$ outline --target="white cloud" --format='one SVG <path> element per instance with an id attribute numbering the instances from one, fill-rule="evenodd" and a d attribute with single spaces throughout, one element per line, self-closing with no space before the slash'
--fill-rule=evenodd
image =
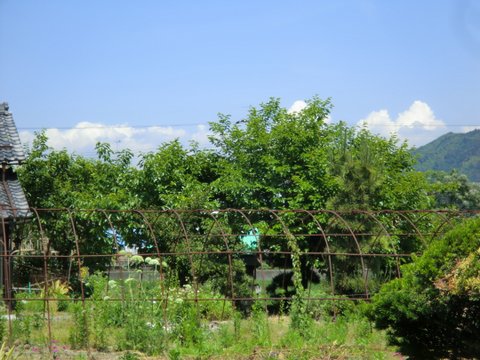
<path id="1" fill-rule="evenodd" d="M 446 131 L 446 124 L 441 120 L 436 118 L 432 110 L 427 103 L 417 100 L 412 103 L 412 104 L 407 110 L 398 114 L 397 119 L 392 119 L 387 109 L 371 112 L 366 118 L 359 121 L 358 126 L 365 126 L 374 133 L 384 136 L 389 136 L 395 134 L 402 140 L 407 140 L 409 144 L 418 146 L 429 142 L 441 135 Z"/>
<path id="2" fill-rule="evenodd" d="M 57 150 L 65 149 L 82 155 L 91 156 L 95 155 L 95 144 L 98 142 L 109 142 L 114 150 L 119 150 L 127 148 L 137 154 L 156 150 L 161 144 L 179 138 L 182 143 L 187 144 L 192 140 L 197 142 L 202 146 L 208 146 L 208 126 L 198 124 L 196 128 L 188 130 L 185 128 L 168 126 L 134 127 L 125 124 L 107 125 L 99 123 L 85 122 L 81 122 L 70 129 L 66 129 L 50 128 L 45 131 L 48 138 L 48 145 Z M 21 131 L 19 134 L 21 139 L 24 144 L 31 144 L 34 138 L 34 134 L 29 131 Z"/>
<path id="3" fill-rule="evenodd" d="M 200 146 L 207 147 L 210 145 L 208 137 L 211 133 L 206 125 L 197 125 L 196 130 L 195 132 L 191 134 L 190 139 L 198 143 Z"/>
<path id="4" fill-rule="evenodd" d="M 289 114 L 298 113 L 300 112 L 307 107 L 307 103 L 305 101 L 301 100 L 296 100 L 288 110 L 288 112 Z"/>

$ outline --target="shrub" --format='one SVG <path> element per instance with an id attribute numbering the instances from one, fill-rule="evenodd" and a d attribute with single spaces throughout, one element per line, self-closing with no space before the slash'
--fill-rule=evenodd
<path id="1" fill-rule="evenodd" d="M 377 327 L 388 330 L 392 342 L 401 345 L 405 352 L 419 358 L 458 357 L 480 357 L 480 347 L 477 336 L 480 332 L 480 322 L 478 318 L 480 311 L 480 287 L 476 287 L 480 278 L 480 266 L 478 261 L 473 260 L 479 256 L 480 238 L 480 218 L 472 218 L 455 227 L 441 238 L 433 241 L 422 256 L 414 259 L 413 263 L 402 266 L 403 277 L 385 284 L 374 298 L 370 311 L 370 317 L 374 320 Z"/>

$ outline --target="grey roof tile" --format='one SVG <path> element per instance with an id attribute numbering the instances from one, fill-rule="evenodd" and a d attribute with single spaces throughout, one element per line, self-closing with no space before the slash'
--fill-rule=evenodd
<path id="1" fill-rule="evenodd" d="M 26 159 L 15 124 L 7 103 L 0 103 L 0 218 L 5 219 L 12 218 L 27 217 L 31 215 L 25 194 L 17 177 L 10 165 L 19 164 Z"/>
<path id="2" fill-rule="evenodd" d="M 25 160 L 25 156 L 21 142 L 12 115 L 9 111 L 8 103 L 0 103 L 0 162 L 4 164 L 18 164 Z"/>
<path id="3" fill-rule="evenodd" d="M 27 217 L 31 215 L 27 201 L 20 183 L 16 175 L 11 168 L 7 168 L 4 175 L 1 176 L 0 185 L 0 218 L 12 218 Z"/>

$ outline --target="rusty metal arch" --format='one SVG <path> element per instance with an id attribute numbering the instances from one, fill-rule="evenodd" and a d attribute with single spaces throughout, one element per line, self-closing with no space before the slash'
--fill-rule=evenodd
<path id="1" fill-rule="evenodd" d="M 80 277 L 81 274 L 81 255 L 80 250 L 79 239 L 76 230 L 73 214 L 71 209 L 65 209 L 68 214 L 71 224 L 71 228 L 73 232 L 75 242 L 75 246 L 77 255 L 78 271 Z M 88 340 L 89 333 L 86 308 L 85 297 L 85 291 L 83 281 L 80 281 L 81 294 L 81 298 L 83 311 L 83 315 L 86 331 L 87 337 Z M 87 339 L 87 349 L 90 353 L 90 347 L 89 342 Z"/>
<path id="2" fill-rule="evenodd" d="M 330 246 L 329 246 L 325 231 L 318 220 L 310 210 L 300 210 L 303 214 L 303 212 L 307 214 L 313 221 L 318 230 L 319 230 L 324 241 L 325 247 L 327 251 L 328 265 L 329 274 L 330 280 L 330 284 L 332 295 L 335 295 L 335 290 L 333 272 L 333 268 L 331 256 Z M 310 286 L 309 288 L 309 297 L 310 295 Z M 317 245 L 317 249 L 318 251 L 318 247 Z"/>
<path id="3" fill-rule="evenodd" d="M 177 219 L 179 223 L 185 239 L 187 247 L 188 257 L 190 262 L 193 285 L 194 285 L 195 297 L 195 302 L 197 305 L 198 301 L 198 290 L 199 290 L 197 277 L 194 264 L 192 255 L 193 255 L 192 251 L 191 242 L 189 237 L 188 232 L 178 210 L 171 210 L 171 211 L 175 216 Z"/>
<path id="4" fill-rule="evenodd" d="M 13 295 L 10 288 L 9 284 L 10 276 L 10 268 L 9 263 L 11 255 L 10 254 L 7 245 L 6 237 L 8 236 L 6 231 L 7 231 L 5 219 L 3 216 L 1 219 L 2 241 L 3 245 L 2 253 L 2 265 L 3 279 L 2 279 L 5 283 L 7 289 L 8 289 L 4 295 L 7 302 L 7 306 L 8 326 L 9 332 L 8 341 L 11 345 L 12 323 L 12 314 L 11 303 L 13 300 Z M 2 211 L 4 207 L 2 204 Z"/>
<path id="5" fill-rule="evenodd" d="M 357 248 L 358 254 L 359 255 L 362 269 L 362 275 L 364 278 L 365 295 L 368 300 L 369 295 L 368 286 L 368 281 L 366 268 L 364 258 L 364 254 L 362 253 L 360 245 L 358 240 L 353 230 L 346 220 L 337 212 L 332 210 L 328 210 L 327 209 L 323 210 L 318 210 L 324 213 L 328 213 L 333 215 L 334 217 L 342 222 L 347 229 L 353 239 L 355 244 Z"/>
<path id="6" fill-rule="evenodd" d="M 420 231 L 413 221 L 407 216 L 405 215 L 405 211 L 393 210 L 381 210 L 377 213 L 385 213 L 397 215 L 399 216 L 408 222 L 414 230 L 419 238 L 422 242 L 423 246 L 425 246 L 428 244 L 424 236 Z"/>
<path id="7" fill-rule="evenodd" d="M 439 216 L 443 217 L 444 221 L 436 228 L 431 237 L 434 239 L 440 234 L 440 230 L 445 226 L 448 224 L 451 225 L 452 223 L 451 219 L 447 216 L 443 216 L 444 213 L 442 212 L 437 212 L 436 214 Z M 454 214 L 458 217 L 460 216 L 458 213 Z M 449 214 L 453 212 L 451 212 L 446 213 Z"/>
<path id="8" fill-rule="evenodd" d="M 48 260 L 47 255 L 48 248 L 44 248 L 42 252 L 43 252 L 43 265 L 44 275 L 45 287 L 44 302 L 47 312 L 47 321 L 49 352 L 53 351 L 52 350 L 52 341 L 51 318 L 50 309 L 48 295 Z M 38 227 L 42 240 L 45 236 L 45 234 L 37 208 L 31 208 L 31 211 L 34 213 L 38 223 Z"/>
<path id="9" fill-rule="evenodd" d="M 233 279 L 232 253 L 228 244 L 228 239 L 224 231 L 222 226 L 220 226 L 218 220 L 214 215 L 215 215 L 213 211 L 211 211 L 207 214 L 213 219 L 214 223 L 220 230 L 222 239 L 224 242 L 227 253 L 228 261 L 229 272 L 228 276 L 229 280 L 232 303 L 232 304 L 235 308 L 235 297 Z"/>
<path id="10" fill-rule="evenodd" d="M 59 250 L 55 245 L 58 240 L 54 235 L 66 236 L 69 250 L 75 248 L 72 252 L 50 253 L 46 245 L 34 253 L 17 254 L 21 256 L 43 259 L 34 268 L 39 271 L 38 287 L 42 285 L 42 270 L 45 294 L 37 298 L 29 298 L 29 301 L 42 301 L 45 305 L 49 344 L 51 348 L 53 316 L 48 305 L 54 299 L 47 295 L 53 272 L 49 271 L 49 259 L 77 259 L 78 273 L 88 257 L 117 257 L 119 247 L 117 235 L 122 233 L 118 226 L 130 221 L 145 229 L 145 239 L 150 244 L 154 243 L 156 250 L 148 249 L 148 254 L 155 251 L 160 261 L 168 256 L 182 256 L 182 265 L 188 266 L 187 256 L 190 261 L 191 273 L 195 288 L 195 299 L 190 296 L 189 301 L 200 301 L 227 301 L 283 300 L 292 298 L 286 296 L 281 298 L 271 294 L 242 298 L 236 287 L 230 291 L 230 296 L 212 298 L 198 297 L 198 288 L 203 280 L 197 277 L 199 265 L 196 257 L 193 262 L 193 256 L 205 254 L 216 254 L 228 256 L 228 284 L 232 288 L 237 280 L 233 276 L 235 267 L 234 256 L 243 252 L 234 245 L 238 239 L 234 229 L 241 225 L 242 232 L 248 226 L 254 230 L 254 219 L 265 221 L 267 234 L 257 240 L 257 255 L 261 260 L 259 265 L 269 264 L 270 258 L 266 258 L 265 246 L 269 244 L 267 237 L 271 235 L 274 243 L 287 235 L 295 241 L 314 235 L 316 240 L 312 247 L 301 249 L 301 256 L 316 255 L 326 256 L 330 259 L 340 256 L 344 259 L 365 259 L 369 256 L 388 256 L 397 260 L 406 254 L 398 254 L 398 248 L 394 246 L 394 254 L 374 254 L 374 250 L 367 250 L 361 247 L 364 235 L 376 245 L 383 233 L 392 240 L 394 234 L 403 232 L 417 242 L 427 239 L 431 231 L 439 235 L 459 218 L 480 212 L 436 211 L 404 211 L 382 210 L 375 212 L 356 209 L 351 217 L 332 210 L 255 210 L 233 209 L 211 210 L 132 210 L 82 209 L 48 209 L 30 208 L 34 221 L 15 224 L 15 229 L 23 237 L 33 227 L 34 236 L 46 237 L 50 233 L 52 249 Z M 113 249 L 103 249 L 101 253 L 94 253 L 95 249 L 88 247 L 88 253 L 84 246 L 89 237 L 83 237 L 90 223 L 97 220 L 95 212 L 102 216 L 101 229 L 109 228 L 120 232 L 113 231 Z M 160 271 L 160 286 L 164 286 L 162 295 L 156 284 L 155 300 L 163 300 L 164 318 L 166 320 L 169 292 L 163 280 L 162 265 Z M 270 253 L 276 264 L 293 253 L 289 243 L 280 242 L 282 251 L 274 251 Z M 346 300 L 335 287 L 331 297 L 312 297 L 310 291 L 306 300 Z M 353 250 L 349 253 L 332 250 L 336 235 L 350 250 L 355 245 L 358 251 Z M 82 307 L 89 306 L 91 299 L 82 288 L 82 295 L 68 300 L 82 302 Z M 202 231 L 198 242 L 190 220 L 196 224 L 197 219 L 201 220 Z M 373 226 L 365 231 L 353 225 L 358 220 L 368 221 Z M 354 299 L 353 294 L 347 300 L 368 300 L 369 293 L 367 273 L 365 298 L 361 293 Z M 161 240 L 166 233 L 171 239 L 165 251 Z M 334 263 L 329 263 L 330 283 L 334 282 Z M 161 308 L 156 306 L 156 315 L 161 322 Z M 340 229 L 337 234 L 329 234 L 329 228 Z M 315 251 L 314 247 L 320 248 L 324 242 L 326 251 Z M 2 219 L 2 227 L 5 232 L 8 220 Z M 206 248 L 211 241 L 215 241 L 216 248 Z M 353 271 L 359 272 L 360 268 L 357 260 Z M 91 330 L 92 322 L 90 316 L 86 327 Z M 176 251 L 179 243 L 186 244 L 181 250 Z M 428 226 L 429 216 L 436 226 Z M 56 232 L 56 222 L 61 225 L 60 232 Z M 358 279 L 358 288 L 362 291 L 361 279 Z M 213 211 L 219 211 L 222 215 L 217 217 Z M 120 297 L 108 301 L 123 301 Z M 134 299 L 134 301 L 150 301 L 147 299 Z M 367 263 L 361 268 L 364 274 Z M 60 271 L 66 271 L 66 266 L 62 266 Z M 203 251 L 196 251 L 203 245 Z M 394 272 L 393 262 L 390 271 Z M 83 213 L 92 212 L 85 217 Z M 395 229 L 395 223 L 401 224 Z M 5 253 L 4 257 L 13 256 Z M 213 229 L 215 238 L 211 237 Z M 121 213 L 118 217 L 113 213 Z M 0 246 L 7 247 L 4 242 Z M 81 289 L 84 284 L 80 282 Z"/>
<path id="11" fill-rule="evenodd" d="M 255 228 L 249 217 L 247 216 L 244 211 L 246 210 L 228 208 L 224 211 L 227 212 L 232 212 L 239 213 L 244 220 L 245 220 L 252 231 L 255 231 Z M 261 244 L 261 236 L 257 236 L 257 253 L 261 269 L 262 270 L 264 270 L 263 252 Z M 262 283 L 262 287 L 265 283 L 265 275 L 263 271 L 261 273 Z"/>
<path id="12" fill-rule="evenodd" d="M 359 210 L 359 212 L 365 214 L 376 222 L 384 233 L 389 239 L 393 249 L 394 249 L 395 260 L 396 262 L 397 276 L 400 277 L 401 275 L 400 268 L 400 264 L 395 244 L 393 243 L 391 235 L 387 230 L 384 225 L 374 214 L 374 213 L 362 210 Z M 380 231 L 379 233 L 374 240 L 374 244 L 376 244 L 376 242 L 380 236 Z"/>

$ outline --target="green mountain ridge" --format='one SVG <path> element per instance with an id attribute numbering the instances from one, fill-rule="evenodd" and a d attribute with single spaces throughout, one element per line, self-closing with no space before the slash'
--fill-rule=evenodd
<path id="1" fill-rule="evenodd" d="M 467 133 L 454 133 L 450 132 L 425 145 L 412 150 L 417 157 L 416 169 L 421 171 L 434 170 L 438 170 L 450 172 L 455 169 L 468 176 L 471 181 L 480 182 L 480 128 Z"/>

